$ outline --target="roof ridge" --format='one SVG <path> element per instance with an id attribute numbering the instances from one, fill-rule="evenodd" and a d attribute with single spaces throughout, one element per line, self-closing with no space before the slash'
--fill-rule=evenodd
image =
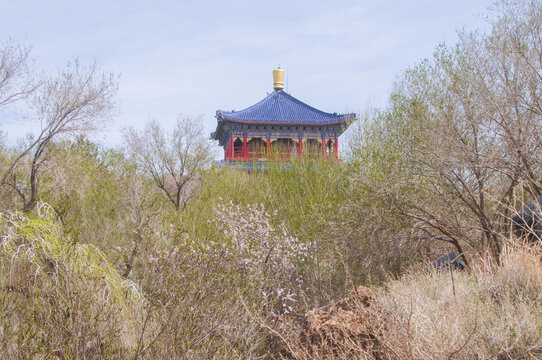
<path id="1" fill-rule="evenodd" d="M 236 111 L 231 111 L 217 110 L 217 114 L 218 112 L 223 113 L 237 113 L 244 112 L 257 106 L 265 101 L 275 93 L 278 91 L 273 91 L 273 93 L 268 94 L 266 97 L 254 104 L 242 110 Z"/>
<path id="2" fill-rule="evenodd" d="M 346 115 L 346 114 L 330 113 L 324 111 L 316 108 L 300 100 L 288 93 L 285 92 L 283 93 L 294 101 L 316 112 L 321 113 L 327 115 Z"/>

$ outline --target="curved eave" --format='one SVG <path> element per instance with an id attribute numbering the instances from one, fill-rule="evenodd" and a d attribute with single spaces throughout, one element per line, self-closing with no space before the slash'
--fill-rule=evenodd
<path id="1" fill-rule="evenodd" d="M 321 126 L 334 125 L 351 122 L 353 121 L 355 117 L 343 119 L 343 120 L 332 122 L 309 123 L 305 122 L 275 122 L 249 121 L 245 121 L 237 120 L 225 117 L 219 117 L 224 121 L 235 122 L 233 123 L 252 125 L 265 125 L 288 126 Z"/>
<path id="2" fill-rule="evenodd" d="M 341 120 L 328 122 L 319 122 L 315 123 L 301 122 L 282 122 L 260 121 L 247 121 L 232 119 L 218 114 L 217 117 L 218 121 L 227 121 L 232 122 L 237 124 L 256 125 L 261 125 L 292 126 L 322 126 L 342 124 L 351 124 L 356 118 L 355 113 Z"/>
<path id="3" fill-rule="evenodd" d="M 344 119 L 339 121 L 326 123 L 301 123 L 297 122 L 293 123 L 275 122 L 252 122 L 235 120 L 223 117 L 217 114 L 217 128 L 211 135 L 211 139 L 218 140 L 220 146 L 226 146 L 225 131 L 224 126 L 228 124 L 233 124 L 255 126 L 265 126 L 269 125 L 274 126 L 287 126 L 319 128 L 340 125 L 343 130 L 337 136 L 341 134 L 352 122 L 356 120 L 355 114 L 352 114 Z"/>

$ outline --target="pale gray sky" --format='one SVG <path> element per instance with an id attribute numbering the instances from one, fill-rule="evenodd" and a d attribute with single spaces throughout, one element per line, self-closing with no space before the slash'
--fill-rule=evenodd
<path id="1" fill-rule="evenodd" d="M 456 30 L 463 28 L 472 29 L 486 26 L 482 18 L 490 4 L 488 0 L 332 1 L 152 1 L 0 0 L 0 42 L 11 39 L 31 46 L 36 68 L 51 71 L 61 70 L 68 61 L 77 58 L 84 65 L 96 60 L 104 70 L 119 74 L 118 117 L 99 138 L 109 144 L 120 144 L 120 129 L 127 126 L 142 127 L 147 119 L 155 118 L 165 126 L 171 126 L 179 113 L 203 116 L 206 132 L 212 132 L 216 124 L 215 113 L 216 109 L 241 110 L 261 100 L 272 88 L 272 71 L 278 64 L 286 70 L 288 92 L 311 106 L 330 112 L 358 112 L 368 105 L 384 103 L 396 77 L 404 69 L 431 55 L 439 42 L 456 43 Z M 11 113 L 0 121 L 0 130 L 7 131 L 10 138 L 20 136 L 29 129 L 28 121 L 21 127 L 21 119 Z"/>

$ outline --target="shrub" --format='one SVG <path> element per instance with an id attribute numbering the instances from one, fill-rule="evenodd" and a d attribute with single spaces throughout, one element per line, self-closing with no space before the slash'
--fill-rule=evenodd
<path id="1" fill-rule="evenodd" d="M 123 280 L 109 264 L 104 254 L 93 245 L 75 243 L 63 233 L 62 228 L 54 222 L 54 215 L 48 206 L 40 204 L 37 218 L 29 218 L 19 214 L 0 214 L 0 320 L 0 345 L 5 356 L 26 358 L 35 357 L 46 357 L 53 353 L 59 357 L 103 357 L 118 358 L 134 344 L 132 317 L 143 298 L 137 288 L 131 281 Z"/>
<path id="2" fill-rule="evenodd" d="M 420 358 L 443 359 L 447 358 L 462 359 L 509 359 L 540 358 L 542 351 L 542 268 L 540 262 L 541 250 L 515 246 L 507 246 L 503 254 L 501 267 L 486 259 L 475 266 L 473 272 L 412 272 L 399 280 L 391 281 L 377 296 L 377 305 L 381 310 L 381 321 L 385 323 L 385 331 L 381 340 L 401 359 L 416 359 Z"/>

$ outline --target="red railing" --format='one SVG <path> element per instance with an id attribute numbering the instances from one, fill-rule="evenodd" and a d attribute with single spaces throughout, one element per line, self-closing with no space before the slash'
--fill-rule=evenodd
<path id="1" fill-rule="evenodd" d="M 240 146 L 234 147 L 232 156 L 226 156 L 229 160 L 236 161 L 258 161 L 262 160 L 275 161 L 290 161 L 291 158 L 299 156 L 297 145 L 296 149 L 272 148 L 270 156 L 266 154 L 266 149 L 248 148 L 246 157 L 243 156 L 243 147 Z M 309 159 L 317 159 L 323 157 L 333 160 L 337 160 L 335 155 L 331 149 L 326 149 L 326 153 L 324 155 L 319 148 L 313 147 L 308 147 L 303 149 L 303 157 Z"/>

